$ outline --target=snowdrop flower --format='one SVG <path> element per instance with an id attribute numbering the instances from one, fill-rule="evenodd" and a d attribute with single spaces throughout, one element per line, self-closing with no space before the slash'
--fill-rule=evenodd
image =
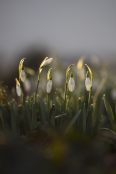
<path id="1" fill-rule="evenodd" d="M 89 91 L 90 91 L 91 87 L 91 81 L 89 77 L 86 77 L 85 82 L 86 90 Z"/>
<path id="2" fill-rule="evenodd" d="M 15 78 L 16 82 L 16 92 L 19 97 L 21 96 L 21 91 L 20 84 L 17 78 Z"/>
<path id="3" fill-rule="evenodd" d="M 39 72 L 38 81 L 40 80 L 40 77 L 43 67 L 51 63 L 53 59 L 54 58 L 50 58 L 46 57 L 42 62 L 39 68 Z"/>
<path id="4" fill-rule="evenodd" d="M 21 96 L 21 90 L 20 86 L 16 86 L 16 92 L 19 97 Z"/>
<path id="5" fill-rule="evenodd" d="M 23 65 L 23 63 L 26 58 L 25 58 L 21 59 L 21 60 L 19 64 L 19 80 L 20 82 L 20 78 L 22 82 L 24 82 L 26 77 Z"/>
<path id="6" fill-rule="evenodd" d="M 50 93 L 52 88 L 52 80 L 49 80 L 47 84 L 46 91 L 47 89 L 47 93 Z"/>
<path id="7" fill-rule="evenodd" d="M 73 73 L 72 72 L 68 83 L 68 87 L 70 92 L 73 92 L 75 87 L 75 82 L 73 77 Z"/>
<path id="8" fill-rule="evenodd" d="M 51 67 L 48 71 L 47 75 L 47 79 L 48 83 L 47 81 L 47 88 L 46 86 L 47 93 L 50 93 L 52 88 L 52 76 L 50 74 L 52 69 Z"/>
<path id="9" fill-rule="evenodd" d="M 20 77 L 22 82 L 24 82 L 26 78 L 26 74 L 24 70 L 21 70 Z"/>
<path id="10" fill-rule="evenodd" d="M 52 62 L 53 58 L 50 58 L 46 57 L 43 61 L 40 66 L 40 69 L 49 64 Z"/>

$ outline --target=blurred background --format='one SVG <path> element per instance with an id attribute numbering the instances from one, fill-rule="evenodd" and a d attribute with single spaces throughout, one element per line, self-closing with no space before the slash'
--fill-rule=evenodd
<path id="1" fill-rule="evenodd" d="M 80 57 L 84 55 L 87 61 L 91 60 L 91 56 L 95 55 L 93 60 L 101 62 L 105 61 L 105 63 L 114 66 L 116 62 L 116 0 L 99 0 L 95 1 L 91 0 L 28 0 L 0 0 L 0 80 L 5 81 L 6 84 L 10 86 L 14 86 L 15 82 L 14 78 L 18 77 L 18 68 L 19 62 L 23 57 L 27 57 L 23 65 L 33 69 L 38 72 L 38 68 L 41 61 L 46 57 L 54 57 L 58 61 L 66 62 L 70 61 L 72 63 L 77 62 Z"/>

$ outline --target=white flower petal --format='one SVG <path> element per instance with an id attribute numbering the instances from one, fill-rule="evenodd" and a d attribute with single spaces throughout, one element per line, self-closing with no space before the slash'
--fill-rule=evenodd
<path id="1" fill-rule="evenodd" d="M 21 70 L 20 77 L 22 82 L 24 82 L 26 78 L 26 75 L 24 70 Z"/>
<path id="2" fill-rule="evenodd" d="M 89 91 L 90 91 L 91 87 L 91 82 L 90 78 L 86 78 L 85 82 L 86 90 Z"/>
<path id="3" fill-rule="evenodd" d="M 51 63 L 53 59 L 54 58 L 49 58 L 45 60 L 41 65 L 41 67 L 43 67 Z"/>
<path id="4" fill-rule="evenodd" d="M 52 88 L 52 80 L 49 80 L 47 84 L 46 91 L 47 89 L 47 93 L 50 93 Z"/>
<path id="5" fill-rule="evenodd" d="M 19 97 L 21 96 L 21 89 L 18 85 L 16 88 L 16 92 Z"/>
<path id="6" fill-rule="evenodd" d="M 68 84 L 69 90 L 71 92 L 74 90 L 75 86 L 75 82 L 73 77 L 70 77 Z"/>

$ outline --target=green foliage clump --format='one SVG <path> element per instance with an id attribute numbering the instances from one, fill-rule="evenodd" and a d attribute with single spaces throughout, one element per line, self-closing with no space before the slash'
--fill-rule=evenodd
<path id="1" fill-rule="evenodd" d="M 90 67 L 86 64 L 85 64 L 88 70 L 87 73 L 87 79 L 90 75 L 91 84 L 90 85 L 90 89 L 84 93 L 79 89 L 81 85 L 81 77 L 79 77 L 79 83 L 77 89 L 75 89 L 76 92 L 72 91 L 70 92 L 68 87 L 69 73 L 71 78 L 74 76 L 70 74 L 70 69 L 74 67 L 72 63 L 66 70 L 66 75 L 65 90 L 55 89 L 55 93 L 51 93 L 52 82 L 50 88 L 49 93 L 39 93 L 38 95 L 38 91 L 40 80 L 40 76 L 43 70 L 46 65 L 50 64 L 53 59 L 46 57 L 41 64 L 39 68 L 39 72 L 36 90 L 34 94 L 30 96 L 26 96 L 22 88 L 24 80 L 26 77 L 25 71 L 25 67 L 23 66 L 24 58 L 20 61 L 19 66 L 19 79 L 20 80 L 16 79 L 16 90 L 20 98 L 16 96 L 10 100 L 9 99 L 7 91 L 7 86 L 5 86 L 3 82 L 0 82 L 0 129 L 5 131 L 10 132 L 16 137 L 27 135 L 32 134 L 33 131 L 40 130 L 45 132 L 49 135 L 60 134 L 65 138 L 70 132 L 75 130 L 79 132 L 84 136 L 90 136 L 91 138 L 96 137 L 96 134 L 100 136 L 100 139 L 105 140 L 103 141 L 110 142 L 116 149 L 114 138 L 110 138 L 116 136 L 116 130 L 115 115 L 106 96 L 104 94 L 103 98 L 99 95 L 103 87 L 103 83 L 99 85 L 101 85 L 94 95 L 92 90 L 93 84 L 93 73 Z M 77 71 L 79 74 L 84 66 L 83 63 L 84 60 L 79 60 L 77 67 Z M 50 68 L 47 75 L 47 82 L 52 81 L 51 68 Z M 111 137 L 106 137 L 104 138 L 106 131 L 111 133 Z M 102 137 L 99 133 L 102 131 L 105 132 Z M 25 78 L 22 78 L 24 74 Z M 78 98 L 78 93 L 80 95 Z"/>

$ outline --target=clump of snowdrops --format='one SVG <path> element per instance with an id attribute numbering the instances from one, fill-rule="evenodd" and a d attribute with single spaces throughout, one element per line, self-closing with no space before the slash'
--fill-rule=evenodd
<path id="1" fill-rule="evenodd" d="M 38 93 L 39 84 L 41 81 L 41 74 L 44 69 L 48 64 L 49 66 L 54 59 L 46 57 L 40 65 L 39 70 L 36 89 L 34 94 L 30 96 L 25 96 L 22 86 L 26 79 L 26 73 L 24 65 L 25 58 L 22 59 L 19 64 L 19 79 L 16 78 L 16 92 L 18 99 L 13 98 L 11 101 L 8 101 L 7 92 L 2 82 L 0 88 L 0 94 L 2 94 L 4 98 L 5 102 L 1 102 L 0 109 L 0 128 L 6 131 L 10 131 L 15 137 L 21 135 L 26 135 L 29 131 L 37 129 L 44 129 L 47 123 L 47 127 L 45 130 L 49 132 L 49 128 L 55 131 L 62 132 L 62 135 L 65 136 L 73 130 L 77 130 L 84 135 L 94 136 L 98 132 L 101 130 L 107 131 L 115 135 L 116 130 L 115 115 L 105 94 L 101 97 L 100 102 L 97 101 L 102 87 L 98 87 L 98 89 L 94 95 L 92 92 L 93 78 L 93 74 L 91 68 L 87 64 L 83 65 L 84 59 L 79 59 L 77 66 L 77 83 L 75 82 L 74 69 L 73 71 L 74 64 L 69 65 L 66 71 L 66 81 L 64 82 L 64 86 L 63 93 L 58 89 L 55 90 L 55 93 L 52 92 L 52 86 L 55 84 L 52 80 L 52 75 L 53 73 L 52 68 L 48 69 L 47 77 L 46 94 Z M 87 67 L 87 70 L 85 80 L 85 88 L 86 92 L 84 98 L 80 91 L 81 83 L 81 72 L 85 71 Z M 105 138 L 104 141 L 108 141 L 116 147 L 116 144 L 114 139 Z M 104 120 L 108 120 L 108 126 L 106 127 Z M 103 116 L 105 112 L 106 116 Z"/>

